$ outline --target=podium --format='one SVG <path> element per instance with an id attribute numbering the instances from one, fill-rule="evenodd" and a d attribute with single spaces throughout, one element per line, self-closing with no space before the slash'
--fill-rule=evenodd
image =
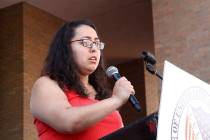
<path id="1" fill-rule="evenodd" d="M 125 127 L 118 130 L 108 135 L 101 138 L 99 139 L 102 140 L 156 140 L 157 132 L 158 117 L 158 113 L 156 112 L 142 119 L 140 119 L 126 126 Z"/>

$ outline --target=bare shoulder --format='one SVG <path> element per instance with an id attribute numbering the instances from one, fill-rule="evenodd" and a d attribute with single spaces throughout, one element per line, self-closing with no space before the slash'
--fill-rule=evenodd
<path id="1" fill-rule="evenodd" d="M 53 86 L 58 86 L 56 82 L 48 77 L 47 76 L 43 76 L 39 78 L 38 78 L 35 82 L 33 86 L 33 88 L 37 89 L 35 88 L 41 88 L 46 86 L 50 86 L 48 85 Z"/>
<path id="2" fill-rule="evenodd" d="M 42 92 L 54 92 L 52 93 L 57 92 L 63 92 L 59 86 L 58 86 L 57 82 L 53 80 L 46 76 L 43 76 L 38 79 L 36 81 L 33 86 L 32 91 L 32 93 L 36 92 L 34 93 L 39 92 L 39 93 Z"/>
<path id="3" fill-rule="evenodd" d="M 60 96 L 60 97 L 64 96 L 63 90 L 58 86 L 57 82 L 53 80 L 46 76 L 43 76 L 41 77 L 35 81 L 35 82 L 32 89 L 32 97 L 35 96 L 39 96 L 43 97 L 55 95 L 53 96 Z"/>
<path id="4" fill-rule="evenodd" d="M 33 86 L 31 95 L 30 104 L 30 109 L 33 115 L 39 118 L 45 118 L 47 115 L 46 116 L 42 114 L 46 114 L 43 112 L 46 112 L 50 110 L 53 110 L 51 109 L 56 107 L 54 106 L 59 106 L 59 104 L 68 104 L 67 99 L 62 89 L 58 86 L 57 82 L 49 78 L 50 77 L 43 76 L 36 80 Z"/>

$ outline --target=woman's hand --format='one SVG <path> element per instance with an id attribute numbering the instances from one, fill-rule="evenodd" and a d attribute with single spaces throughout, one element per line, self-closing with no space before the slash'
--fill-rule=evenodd
<path id="1" fill-rule="evenodd" d="M 116 81 L 115 85 L 114 85 L 112 98 L 114 98 L 118 100 L 121 104 L 122 105 L 127 102 L 127 101 L 129 98 L 130 94 L 134 95 L 135 93 L 133 86 L 132 86 L 130 81 L 128 81 L 125 77 L 121 77 L 118 81 Z"/>

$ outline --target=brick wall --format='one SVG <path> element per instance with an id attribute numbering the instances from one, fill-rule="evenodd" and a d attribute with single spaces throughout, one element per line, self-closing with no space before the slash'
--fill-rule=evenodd
<path id="1" fill-rule="evenodd" d="M 36 140 L 37 138 L 37 133 L 35 128 L 34 128 L 32 115 L 31 114 L 29 110 L 29 104 L 31 93 L 31 89 L 33 84 L 38 77 L 39 77 L 41 69 L 42 69 L 43 63 L 47 53 L 49 45 L 55 33 L 58 29 L 63 23 L 64 21 L 51 15 L 46 12 L 28 4 L 24 3 L 23 4 L 23 14 L 24 42 L 24 50 L 23 54 L 24 66 L 24 116 L 24 140 Z"/>
<path id="2" fill-rule="evenodd" d="M 1 76 L 0 85 L 0 103 L 1 101 L 0 110 L 0 135 L 2 140 L 22 140 L 23 130 L 22 131 L 23 119 L 22 113 L 23 111 L 23 62 L 22 58 L 23 48 L 23 39 L 22 10 L 22 6 L 23 5 L 19 4 L 0 10 L 0 68 L 0 78 Z"/>
<path id="3" fill-rule="evenodd" d="M 210 83 L 210 37 L 210 1 L 186 0 L 187 1 L 179 0 L 170 1 L 166 0 L 153 0 L 153 10 L 154 26 L 155 44 L 155 48 L 156 54 L 158 61 L 158 67 L 162 73 L 163 65 L 163 61 L 166 59 L 170 61 L 181 68 L 194 75 L 204 81 Z"/>
<path id="4" fill-rule="evenodd" d="M 47 52 L 50 43 L 56 30 L 62 25 L 64 21 L 28 4 L 24 3 L 20 3 L 0 10 L 0 32 L 1 30 L 0 39 L 1 44 L 0 47 L 0 62 L 1 66 L 0 69 L 1 79 L 0 83 L 1 99 L 1 109 L 0 107 L 1 114 L 0 121 L 1 127 L 0 133 L 1 139 L 10 140 L 23 140 L 21 139 L 30 140 L 37 140 L 37 133 L 35 128 L 34 128 L 32 115 L 29 110 L 29 104 L 32 86 L 36 79 L 39 77 L 43 62 Z"/>

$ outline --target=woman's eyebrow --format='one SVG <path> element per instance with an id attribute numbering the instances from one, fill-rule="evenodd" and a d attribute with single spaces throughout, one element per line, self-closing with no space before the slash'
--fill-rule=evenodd
<path id="1" fill-rule="evenodd" d="M 83 36 L 82 39 L 87 39 L 92 40 L 92 38 L 89 36 Z M 94 39 L 95 40 L 99 40 L 99 38 L 97 37 L 95 38 Z"/>

